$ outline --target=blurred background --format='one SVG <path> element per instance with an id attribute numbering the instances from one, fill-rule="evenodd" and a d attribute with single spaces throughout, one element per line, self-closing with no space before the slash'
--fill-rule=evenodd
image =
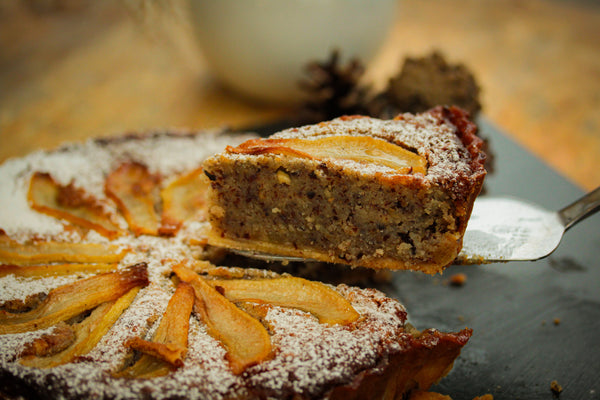
<path id="1" fill-rule="evenodd" d="M 0 2 L 0 162 L 11 156 L 19 156 L 39 148 L 52 148 L 64 142 L 150 129 L 173 127 L 199 129 L 228 126 L 237 129 L 271 123 L 298 115 L 305 99 L 292 95 L 297 101 L 262 99 L 226 85 L 219 78 L 225 67 L 216 67 L 202 40 L 198 41 L 198 29 L 208 26 L 206 22 L 192 17 L 188 1 L 132 0 L 125 1 L 21 0 Z M 406 57 L 424 57 L 438 50 L 448 63 L 464 65 L 471 71 L 479 87 L 480 117 L 497 127 L 581 188 L 589 191 L 600 184 L 600 1 L 534 0 L 401 0 L 393 5 L 391 18 L 377 17 L 368 26 L 379 25 L 381 38 L 371 58 L 359 60 L 365 69 L 354 77 L 372 91 L 382 90 L 400 70 Z M 243 59 L 250 60 L 264 40 L 256 40 L 256 47 L 246 45 L 238 52 L 251 50 Z M 234 76 L 240 76 L 250 67 L 231 61 Z M 353 10 L 354 14 L 346 16 L 348 27 L 356 27 L 360 10 Z M 256 26 L 283 30 L 272 17 Z M 268 1 L 256 0 L 255 14 L 262 15 Z M 343 66 L 354 56 L 349 49 L 338 62 Z M 234 17 L 230 9 L 222 21 L 214 25 L 220 26 Z M 217 43 L 215 33 L 205 33 L 208 43 Z M 379 2 L 365 2 L 372 9 L 384 7 Z M 319 59 L 304 62 L 327 61 L 331 55 L 323 54 Z M 306 19 L 306 32 L 317 32 Z M 327 39 L 327 32 L 318 32 L 317 38 Z M 251 25 L 240 31 L 256 33 Z M 270 65 L 276 62 L 275 58 L 264 61 Z M 265 35 L 278 35 L 267 30 Z"/>

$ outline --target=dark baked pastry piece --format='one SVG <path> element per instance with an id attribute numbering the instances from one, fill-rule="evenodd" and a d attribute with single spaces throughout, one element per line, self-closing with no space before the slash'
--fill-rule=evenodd
<path id="1" fill-rule="evenodd" d="M 213 245 L 373 268 L 412 269 L 432 273 L 439 272 L 453 261 L 461 248 L 462 239 L 474 201 L 481 188 L 485 174 L 481 141 L 476 135 L 476 127 L 460 109 L 438 107 L 421 115 L 403 114 L 391 121 L 364 117 L 343 117 L 326 122 L 282 131 L 267 139 L 251 140 L 208 159 L 203 165 L 212 187 L 209 203 L 209 216 L 212 228 L 208 241 Z"/>
<path id="2" fill-rule="evenodd" d="M 422 112 L 439 105 L 452 105 L 463 108 L 474 117 L 479 113 L 481 106 L 479 99 L 480 89 L 471 71 L 463 64 L 449 64 L 440 52 L 434 52 L 428 56 L 411 58 L 406 58 L 400 72 L 390 80 L 385 96 L 387 96 L 389 105 L 392 105 L 396 112 Z"/>

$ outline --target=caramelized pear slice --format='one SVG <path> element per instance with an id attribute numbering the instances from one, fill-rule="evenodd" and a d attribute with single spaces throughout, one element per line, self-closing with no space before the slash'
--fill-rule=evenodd
<path id="1" fill-rule="evenodd" d="M 340 159 L 385 166 L 396 170 L 400 174 L 420 173 L 425 175 L 427 170 L 427 162 L 425 158 L 400 146 L 388 142 L 384 140 L 367 136 L 356 136 L 336 135 L 313 139 L 251 139 L 236 147 L 227 146 L 227 151 L 231 153 L 252 154 L 261 154 L 270 153 L 321 160 L 326 159 Z"/>
<path id="2" fill-rule="evenodd" d="M 28 194 L 28 199 L 32 209 L 59 219 L 63 219 L 73 224 L 88 229 L 92 229 L 111 240 L 123 234 L 122 230 L 114 224 L 111 216 L 104 209 L 101 203 L 81 189 L 75 187 L 72 183 L 66 186 L 60 185 L 47 173 L 35 172 L 31 179 Z"/>
<path id="3" fill-rule="evenodd" d="M 337 292 L 324 284 L 294 277 L 281 277 L 270 279 L 254 279 L 208 280 L 207 282 L 213 287 L 217 288 L 225 297 L 234 302 L 264 302 L 278 306 L 294 308 L 311 313 L 318 318 L 321 323 L 346 325 L 359 319 L 359 314 L 346 299 Z"/>
<path id="4" fill-rule="evenodd" d="M 139 360 L 133 365 L 122 371 L 112 374 L 113 377 L 118 378 L 125 378 L 148 379 L 167 375 L 175 369 L 170 364 L 160 359 L 144 353 Z"/>
<path id="5" fill-rule="evenodd" d="M 80 264 L 69 263 L 67 264 L 50 264 L 30 266 L 20 266 L 12 264 L 8 265 L 0 265 L 0 278 L 12 274 L 21 277 L 31 277 L 35 278 L 40 277 L 68 275 L 94 273 L 100 273 L 115 270 L 119 264 L 113 263 L 84 263 Z"/>
<path id="6" fill-rule="evenodd" d="M 155 203 L 157 203 L 157 193 L 159 181 L 159 177 L 150 173 L 147 167 L 138 163 L 124 163 L 119 167 L 108 175 L 105 181 L 105 191 L 108 197 L 114 200 L 130 227 L 135 235 L 158 235 L 158 216 L 155 210 Z"/>
<path id="7" fill-rule="evenodd" d="M 49 368 L 64 364 L 73 361 L 78 357 L 86 354 L 90 352 L 114 324 L 123 312 L 123 311 L 129 307 L 139 291 L 141 287 L 134 287 L 118 299 L 104 303 L 95 308 L 89 316 L 82 321 L 75 324 L 72 328 L 75 334 L 75 341 L 66 349 L 50 357 L 24 357 L 21 361 L 22 365 L 41 368 Z"/>
<path id="8" fill-rule="evenodd" d="M 115 300 L 133 288 L 146 286 L 148 282 L 147 265 L 142 263 L 114 272 L 101 274 L 53 289 L 39 307 L 25 313 L 12 313 L 0 310 L 0 334 L 18 333 L 47 328 L 78 315 L 103 303 Z"/>
<path id="9" fill-rule="evenodd" d="M 49 241 L 45 242 L 37 242 L 21 244 L 11 240 L 6 236 L 0 236 L 0 263 L 4 264 L 27 265 L 43 264 L 56 262 L 63 263 L 118 263 L 124 257 L 128 250 L 122 249 L 118 246 L 114 245 L 95 243 L 78 243 L 56 242 Z"/>
<path id="10" fill-rule="evenodd" d="M 173 267 L 174 271 L 182 281 L 190 283 L 194 290 L 196 298 L 195 311 L 207 325 L 209 334 L 222 343 L 227 351 L 226 357 L 234 374 L 240 374 L 247 368 L 262 361 L 268 357 L 271 351 L 270 335 L 260 322 L 238 308 L 198 275 L 183 265 L 178 264 Z"/>
<path id="11" fill-rule="evenodd" d="M 151 342 L 135 337 L 126 342 L 126 346 L 144 353 L 136 363 L 119 373 L 115 374 L 116 377 L 139 378 L 147 378 L 165 375 L 170 372 L 172 367 L 183 367 L 183 360 L 187 351 L 188 341 L 189 321 L 195 298 L 194 289 L 188 284 L 181 281 L 168 304 L 159 326 Z"/>
<path id="12" fill-rule="evenodd" d="M 205 207 L 207 200 L 207 194 L 209 186 L 209 179 L 202 173 L 202 168 L 198 168 L 188 173 L 178 177 L 161 190 L 161 197 L 163 207 L 161 225 L 158 232 L 162 235 L 173 235 L 177 233 L 184 221 L 191 219 L 197 216 L 201 217 L 205 215 Z"/>

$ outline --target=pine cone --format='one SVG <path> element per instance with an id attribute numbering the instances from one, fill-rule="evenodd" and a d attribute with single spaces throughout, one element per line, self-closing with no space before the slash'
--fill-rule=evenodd
<path id="1" fill-rule="evenodd" d="M 357 59 L 353 59 L 345 66 L 340 65 L 339 51 L 332 52 L 328 61 L 324 62 L 311 62 L 306 67 L 308 79 L 299 83 L 300 87 L 308 94 L 308 99 L 304 105 L 303 112 L 307 114 L 307 119 L 314 121 L 328 120 L 342 115 L 367 114 L 366 99 L 368 88 L 362 87 L 359 83 L 365 69 L 361 62 Z"/>

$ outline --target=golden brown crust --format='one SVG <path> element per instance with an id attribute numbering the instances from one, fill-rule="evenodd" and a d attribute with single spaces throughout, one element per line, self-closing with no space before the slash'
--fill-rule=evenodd
<path id="1" fill-rule="evenodd" d="M 407 341 L 405 350 L 394 355 L 387 360 L 381 370 L 373 369 L 362 373 L 357 376 L 353 383 L 333 389 L 330 394 L 329 400 L 394 399 L 400 400 L 413 389 L 427 390 L 449 372 L 455 359 L 472 334 L 472 329 L 465 329 L 457 333 L 444 333 L 434 330 L 427 330 Z"/>

